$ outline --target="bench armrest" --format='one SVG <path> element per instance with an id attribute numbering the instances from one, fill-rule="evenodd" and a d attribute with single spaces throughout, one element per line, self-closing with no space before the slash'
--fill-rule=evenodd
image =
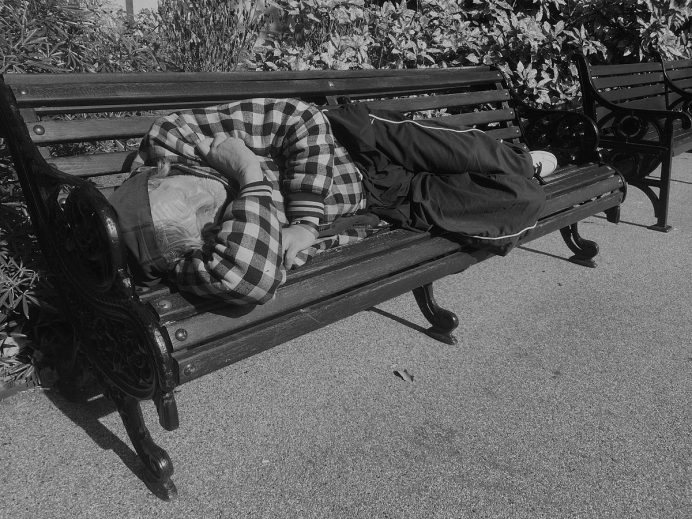
<path id="1" fill-rule="evenodd" d="M 102 291 L 109 291 L 125 264 L 125 253 L 120 243 L 114 212 L 104 197 L 92 183 L 75 176 L 67 175 L 47 162 L 30 138 L 13 93 L 0 76 L 0 124 L 3 128 L 33 225 L 47 257 L 58 255 L 60 264 L 68 266 L 75 283 Z"/>
<path id="2" fill-rule="evenodd" d="M 126 268 L 125 250 L 119 232 L 116 214 L 104 196 L 91 182 L 65 173 L 47 163 L 31 140 L 14 95 L 0 74 L 0 126 L 11 152 L 14 165 L 39 243 L 64 295 L 65 308 L 76 321 L 83 323 L 88 332 L 88 339 L 99 341 L 99 346 L 86 349 L 91 365 L 98 371 L 104 373 L 130 396 L 138 399 L 154 398 L 162 425 L 168 429 L 177 428 L 178 421 L 173 389 L 176 384 L 173 361 L 169 353 L 170 348 L 152 311 L 136 297 L 135 290 Z"/>
<path id="3" fill-rule="evenodd" d="M 552 152 L 558 159 L 560 165 L 571 163 L 578 164 L 600 160 L 598 149 L 599 140 L 597 127 L 593 120 L 582 113 L 575 110 L 559 109 L 540 109 L 530 106 L 523 101 L 512 91 L 513 102 L 521 123 L 523 135 L 526 143 L 531 150 L 541 149 Z"/>
<path id="4" fill-rule="evenodd" d="M 680 111 L 670 110 L 662 110 L 643 108 L 639 108 L 623 106 L 611 103 L 598 95 L 598 104 L 608 109 L 618 116 L 633 117 L 639 118 L 646 121 L 663 120 L 668 124 L 672 123 L 676 119 L 681 121 L 683 129 L 689 129 L 692 125 L 692 117 L 688 114 Z"/>

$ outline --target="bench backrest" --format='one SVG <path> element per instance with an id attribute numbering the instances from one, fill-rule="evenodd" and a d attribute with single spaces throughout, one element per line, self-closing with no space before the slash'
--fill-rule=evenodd
<path id="1" fill-rule="evenodd" d="M 660 62 L 655 62 L 615 65 L 590 65 L 583 56 L 578 54 L 577 58 L 582 86 L 582 94 L 585 98 L 585 105 L 590 104 L 589 97 L 593 91 L 608 102 L 618 105 L 636 108 L 642 108 L 664 110 L 669 106 L 670 93 L 666 83 Z M 598 106 L 593 113 L 586 114 L 598 121 L 609 112 L 608 107 Z"/>
<path id="2" fill-rule="evenodd" d="M 126 178 L 138 141 L 158 115 L 180 109 L 212 105 L 252 97 L 299 97 L 323 106 L 335 105 L 345 97 L 353 101 L 371 100 L 374 106 L 424 117 L 432 115 L 444 115 L 458 125 L 480 127 L 502 140 L 521 141 L 521 132 L 515 112 L 509 105 L 510 95 L 499 70 L 485 66 L 453 69 L 384 70 L 273 72 L 111 74 L 21 74 L 5 76 L 5 81 L 13 90 L 32 141 L 43 149 L 50 162 L 66 173 L 89 178 L 106 194 Z M 92 149 L 86 154 L 62 156 L 62 144 L 101 142 L 96 152 Z"/>

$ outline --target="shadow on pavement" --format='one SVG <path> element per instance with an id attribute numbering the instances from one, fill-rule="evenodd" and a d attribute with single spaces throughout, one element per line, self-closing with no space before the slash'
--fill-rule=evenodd
<path id="1" fill-rule="evenodd" d="M 426 333 L 427 329 L 400 317 L 375 307 L 368 309 L 368 310 L 388 318 L 394 321 L 404 325 L 417 331 L 422 333 Z"/>
<path id="2" fill-rule="evenodd" d="M 618 225 L 620 224 L 629 225 L 642 228 L 649 229 L 650 225 L 638 223 L 633 222 L 624 220 L 619 220 Z M 592 215 L 593 218 L 605 220 L 606 218 L 605 216 L 601 215 Z"/>
<path id="3" fill-rule="evenodd" d="M 76 425 L 80 427 L 101 449 L 113 451 L 122 461 L 126 467 L 132 471 L 141 481 L 145 482 L 141 473 L 142 467 L 140 460 L 134 450 L 98 420 L 104 417 L 117 412 L 115 405 L 102 394 L 97 385 L 84 391 L 80 391 L 74 398 L 67 398 L 57 390 L 53 389 L 45 391 L 46 397 L 67 417 Z"/>
<path id="4" fill-rule="evenodd" d="M 569 261 L 570 260 L 566 257 L 546 252 L 535 249 L 521 245 L 516 247 L 518 249 L 524 250 L 525 251 L 542 255 L 558 259 L 565 261 Z"/>

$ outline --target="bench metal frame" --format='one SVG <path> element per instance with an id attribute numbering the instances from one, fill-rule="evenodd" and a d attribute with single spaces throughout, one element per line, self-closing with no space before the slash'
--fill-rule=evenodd
<path id="1" fill-rule="evenodd" d="M 630 185 L 637 187 L 645 193 L 652 203 L 656 223 L 648 228 L 664 232 L 671 230 L 668 220 L 672 160 L 674 156 L 692 149 L 692 118 L 688 112 L 692 97 L 692 93 L 686 92 L 671 81 L 661 62 L 652 62 L 616 65 L 591 65 L 583 54 L 576 54 L 582 94 L 583 113 L 596 122 L 599 134 L 599 144 L 603 160 L 617 168 L 625 177 Z M 650 176 L 660 166 L 660 177 Z"/>

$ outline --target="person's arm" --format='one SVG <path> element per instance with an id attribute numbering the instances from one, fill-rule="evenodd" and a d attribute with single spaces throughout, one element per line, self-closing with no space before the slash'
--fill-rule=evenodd
<path id="1" fill-rule="evenodd" d="M 271 185 L 265 181 L 244 185 L 238 197 L 227 206 L 220 229 L 203 249 L 194 251 L 176 264 L 174 269 L 176 282 L 180 290 L 203 296 L 221 296 L 231 302 L 242 304 L 261 304 L 270 300 L 278 288 L 285 280 L 285 271 L 282 266 L 280 225 L 271 196 Z"/>
<path id="2" fill-rule="evenodd" d="M 289 114 L 283 122 L 284 131 L 277 134 L 277 142 L 279 146 L 279 153 L 284 160 L 281 171 L 281 186 L 286 198 L 286 211 L 289 222 L 293 224 L 303 224 L 317 229 L 324 215 L 324 201 L 328 194 L 332 184 L 335 143 L 324 115 L 315 106 L 295 100 L 285 100 L 286 107 L 277 107 Z"/>
<path id="3" fill-rule="evenodd" d="M 287 100 L 284 107 L 277 107 L 287 116 L 282 123 L 284 131 L 277 134 L 280 155 L 284 160 L 281 173 L 281 186 L 286 198 L 286 212 L 290 225 L 282 230 L 284 258 L 284 265 L 290 269 L 293 265 L 299 252 L 313 245 L 318 236 L 318 227 L 324 216 L 324 201 L 330 190 L 333 177 L 335 143 L 324 115 L 314 106 L 296 100 Z"/>
<path id="4" fill-rule="evenodd" d="M 285 281 L 285 272 L 282 268 L 281 231 L 276 209 L 272 200 L 272 186 L 263 177 L 257 157 L 237 139 L 218 138 L 213 140 L 209 139 L 198 143 L 198 147 L 208 163 L 223 175 L 237 180 L 241 188 L 239 196 L 228 204 L 223 215 L 220 228 L 202 250 L 196 250 L 177 263 L 174 269 L 177 285 L 181 290 L 204 296 L 221 296 L 228 301 L 241 304 L 261 304 L 271 299 L 280 285 Z"/>

